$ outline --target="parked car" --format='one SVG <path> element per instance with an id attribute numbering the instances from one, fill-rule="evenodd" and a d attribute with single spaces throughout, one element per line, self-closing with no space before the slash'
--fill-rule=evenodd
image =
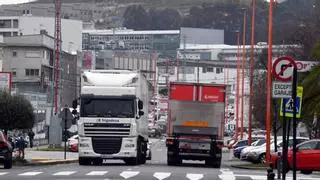
<path id="1" fill-rule="evenodd" d="M 246 146 L 248 145 L 248 140 L 240 140 L 236 142 L 232 147 L 234 150 L 239 147 Z"/>
<path id="2" fill-rule="evenodd" d="M 5 169 L 11 169 L 12 167 L 12 147 L 10 142 L 8 142 L 3 132 L 1 130 L 0 133 L 0 163 L 3 164 Z"/>
<path id="3" fill-rule="evenodd" d="M 264 145 L 266 141 L 265 139 L 258 139 L 258 140 L 252 143 L 251 146 L 247 146 L 243 149 L 242 150 L 240 153 L 240 159 L 243 160 L 247 160 L 248 153 L 252 150 Z"/>
<path id="4" fill-rule="evenodd" d="M 311 174 L 313 170 L 314 171 L 320 171 L 320 139 L 316 139 L 312 140 L 306 141 L 297 145 L 296 161 L 296 165 L 298 171 L 299 170 L 304 174 Z M 289 167 L 288 165 L 287 171 L 289 171 L 293 166 L 293 152 L 291 147 L 288 151 L 288 156 L 287 160 Z M 282 154 L 279 150 L 280 156 L 277 156 L 277 153 L 273 153 L 271 159 L 271 164 L 273 168 L 276 168 L 278 158 L 280 157 L 280 159 Z"/>
<path id="5" fill-rule="evenodd" d="M 255 163 L 263 163 L 265 162 L 266 150 L 266 146 L 264 143 L 264 145 L 250 151 L 247 156 L 247 160 L 248 160 Z M 310 139 L 303 137 L 297 137 L 298 144 L 299 143 L 301 143 Z M 270 153 L 273 153 L 274 151 L 274 145 L 273 140 L 270 145 Z M 278 148 L 282 147 L 282 140 L 278 139 L 277 146 Z M 292 137 L 290 137 L 289 142 L 289 147 L 292 147 Z"/>
<path id="6" fill-rule="evenodd" d="M 234 151 L 234 155 L 235 157 L 240 159 L 240 158 L 242 151 L 248 147 L 256 147 L 261 145 L 265 143 L 265 139 L 259 139 L 257 140 L 252 143 L 251 142 L 251 146 L 246 146 L 248 145 L 242 146 L 241 146 L 235 149 Z"/>

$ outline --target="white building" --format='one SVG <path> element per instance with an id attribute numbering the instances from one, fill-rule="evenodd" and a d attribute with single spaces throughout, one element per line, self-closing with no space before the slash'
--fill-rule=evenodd
<path id="1" fill-rule="evenodd" d="M 27 35 L 38 34 L 45 32 L 50 36 L 54 37 L 55 27 L 55 17 L 36 17 L 31 15 L 27 16 L 24 16 L 0 16 L 0 35 L 3 35 L 4 37 L 13 36 Z M 70 52 L 80 50 L 82 50 L 82 21 L 66 19 L 61 19 L 62 50 Z"/>

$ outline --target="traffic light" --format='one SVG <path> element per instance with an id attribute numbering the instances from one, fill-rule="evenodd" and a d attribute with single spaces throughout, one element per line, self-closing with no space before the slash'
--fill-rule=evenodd
<path id="1" fill-rule="evenodd" d="M 74 101 L 73 99 L 72 106 L 73 109 L 71 113 L 75 116 L 74 117 L 72 123 L 72 124 L 76 124 L 76 120 L 78 119 L 78 114 L 77 109 L 78 103 L 76 98 Z"/>

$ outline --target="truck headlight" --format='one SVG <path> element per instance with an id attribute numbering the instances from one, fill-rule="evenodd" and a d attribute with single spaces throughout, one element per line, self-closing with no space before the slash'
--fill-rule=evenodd
<path id="1" fill-rule="evenodd" d="M 89 147 L 90 146 L 89 143 L 80 143 L 79 146 L 82 147 Z"/>
<path id="2" fill-rule="evenodd" d="M 131 144 L 125 144 L 126 149 L 127 148 L 131 148 L 135 147 L 135 144 L 129 143 Z"/>

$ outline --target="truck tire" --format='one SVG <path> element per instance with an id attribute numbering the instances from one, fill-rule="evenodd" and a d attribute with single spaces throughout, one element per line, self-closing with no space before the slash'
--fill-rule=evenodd
<path id="1" fill-rule="evenodd" d="M 140 140 L 140 147 L 139 149 L 140 151 L 139 164 L 145 164 L 147 159 L 146 156 L 147 156 L 146 152 L 147 154 L 147 143 L 145 142 L 141 142 Z"/>
<path id="2" fill-rule="evenodd" d="M 167 158 L 167 165 L 172 166 L 181 165 L 182 163 L 182 159 L 180 158 L 175 157 L 170 155 L 168 155 Z"/>
<path id="3" fill-rule="evenodd" d="M 11 169 L 12 167 L 12 154 L 7 155 L 9 156 L 8 159 L 7 158 L 4 162 L 4 169 Z"/>
<path id="4" fill-rule="evenodd" d="M 220 168 L 221 164 L 221 159 L 206 159 L 205 162 L 205 164 L 211 167 L 216 168 Z"/>
<path id="5" fill-rule="evenodd" d="M 145 164 L 146 162 L 146 154 L 142 152 L 144 148 L 143 147 L 144 143 L 142 143 L 140 139 L 138 139 L 137 144 L 137 157 L 133 158 L 125 159 L 124 162 L 128 165 L 134 165 Z"/>
<path id="6" fill-rule="evenodd" d="M 89 160 L 88 159 L 80 158 L 78 159 L 79 165 L 89 165 Z"/>

